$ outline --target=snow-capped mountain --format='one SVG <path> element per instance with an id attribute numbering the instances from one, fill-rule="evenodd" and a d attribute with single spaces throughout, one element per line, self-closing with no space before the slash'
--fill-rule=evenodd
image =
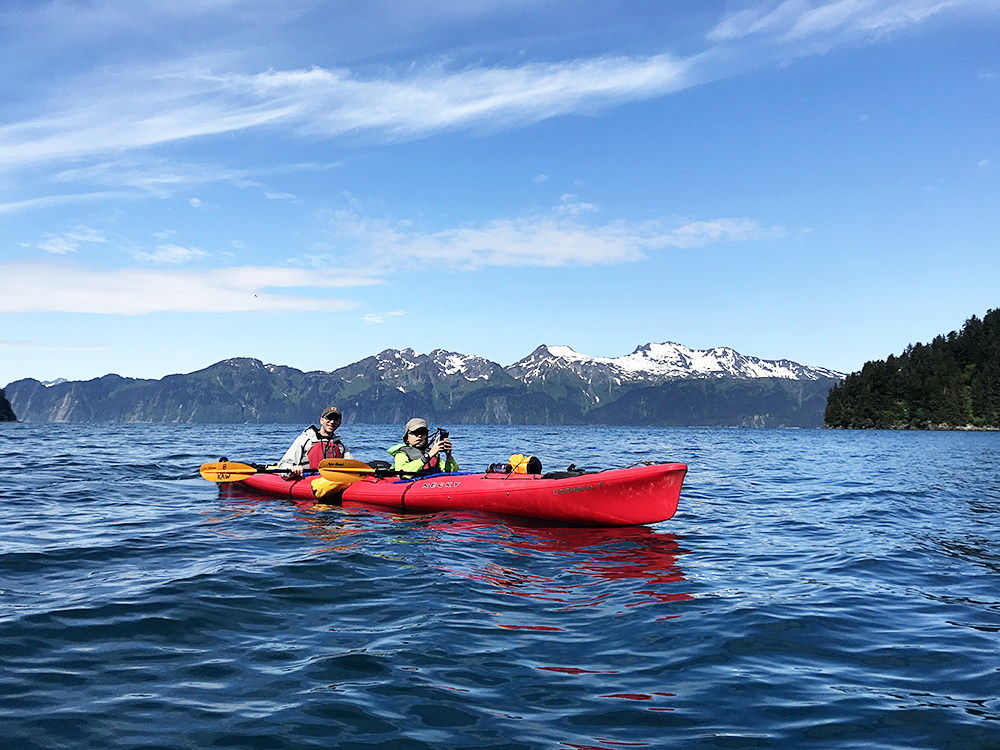
<path id="1" fill-rule="evenodd" d="M 401 350 L 386 349 L 375 356 L 380 375 L 385 379 L 393 379 L 418 368 L 438 377 L 451 377 L 458 376 L 468 381 L 488 380 L 503 368 L 498 364 L 478 356 L 461 354 L 437 349 L 425 355 L 417 353 L 411 348 Z"/>
<path id="2" fill-rule="evenodd" d="M 305 371 L 248 358 L 229 359 L 193 373 L 172 375 L 160 380 L 139 380 L 110 375 L 94 380 L 45 384 L 28 378 L 8 385 L 5 394 L 18 417 L 26 421 L 215 422 L 310 422 L 323 405 L 336 404 L 345 412 L 345 423 L 401 424 L 415 414 L 442 424 L 611 424 L 632 425 L 821 426 L 828 390 L 842 375 L 831 370 L 745 356 L 725 347 L 698 351 L 674 343 L 641 345 L 630 355 L 614 358 L 584 356 L 565 346 L 543 346 L 507 368 L 484 358 L 437 349 L 427 354 L 389 349 L 333 371 Z"/>
<path id="3" fill-rule="evenodd" d="M 564 374 L 568 371 L 589 382 L 597 379 L 612 386 L 639 383 L 655 384 L 682 378 L 779 378 L 797 380 L 842 379 L 844 374 L 824 368 L 807 366 L 788 360 L 766 360 L 741 354 L 728 347 L 718 347 L 706 350 L 693 350 L 677 343 L 665 342 L 638 346 L 630 355 L 615 358 L 584 356 L 567 346 L 540 346 L 527 357 L 505 368 L 508 373 L 528 386 L 558 374 Z"/>

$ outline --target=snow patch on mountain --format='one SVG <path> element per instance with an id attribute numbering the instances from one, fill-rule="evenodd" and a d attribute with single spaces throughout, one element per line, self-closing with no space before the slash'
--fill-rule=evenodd
<path id="1" fill-rule="evenodd" d="M 429 367 L 436 371 L 436 375 L 444 377 L 460 376 L 469 381 L 488 380 L 501 366 L 482 357 L 451 352 L 441 349 L 434 350 L 428 354 L 420 354 L 408 348 L 403 350 L 384 350 L 376 356 L 380 375 L 384 378 L 398 377 L 418 367 Z"/>
<path id="2" fill-rule="evenodd" d="M 375 356 L 378 363 L 378 369 L 383 372 L 397 370 L 410 370 L 416 367 L 420 364 L 420 358 L 425 356 L 418 354 L 411 348 L 400 350 L 387 349 Z"/>
<path id="3" fill-rule="evenodd" d="M 640 345 L 631 354 L 615 358 L 590 356 L 579 353 L 564 345 L 540 346 L 529 356 L 506 368 L 511 375 L 525 383 L 529 384 L 561 369 L 568 369 L 588 379 L 600 374 L 612 382 L 661 381 L 683 378 L 782 378 L 795 380 L 842 379 L 844 374 L 826 368 L 805 366 L 788 360 L 766 360 L 741 354 L 728 347 L 717 347 L 705 350 L 696 350 L 671 342 Z"/>

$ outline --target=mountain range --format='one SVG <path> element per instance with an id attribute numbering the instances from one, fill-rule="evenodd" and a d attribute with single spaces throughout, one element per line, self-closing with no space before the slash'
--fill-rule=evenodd
<path id="1" fill-rule="evenodd" d="M 340 406 L 346 423 L 397 423 L 418 415 L 442 424 L 570 424 L 822 427 L 827 394 L 844 376 L 832 370 L 746 356 L 726 347 L 698 351 L 670 342 L 640 346 L 627 356 L 608 358 L 582 355 L 565 346 L 540 346 L 524 358 L 506 367 L 481 357 L 438 350 L 426 354 L 390 349 L 333 371 L 303 371 L 250 358 L 228 359 L 194 373 L 170 375 L 155 381 L 109 375 L 88 381 L 55 381 L 48 384 L 32 379 L 17 380 L 5 388 L 18 419 L 34 422 L 315 422 L 319 411 L 328 404 Z"/>

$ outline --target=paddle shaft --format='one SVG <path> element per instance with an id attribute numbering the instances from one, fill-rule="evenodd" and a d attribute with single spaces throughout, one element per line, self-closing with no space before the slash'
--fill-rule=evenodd
<path id="1" fill-rule="evenodd" d="M 358 481 L 367 476 L 403 476 L 403 473 L 389 470 L 376 469 L 360 461 L 349 459 L 325 459 L 319 463 L 319 474 L 330 481 L 348 483 Z M 200 468 L 201 476 L 209 481 L 220 483 L 241 481 L 258 473 L 289 473 L 284 469 L 279 469 L 275 467 L 229 461 L 202 464 Z M 414 475 L 407 472 L 407 476 Z"/>
<path id="2" fill-rule="evenodd" d="M 417 476 L 419 473 L 409 472 L 401 472 L 391 469 L 377 469 L 363 462 L 350 459 L 323 459 L 318 467 L 320 473 L 323 478 L 336 482 L 353 482 L 362 480 L 367 476 L 375 476 L 379 478 L 398 477 L 396 478 Z"/>

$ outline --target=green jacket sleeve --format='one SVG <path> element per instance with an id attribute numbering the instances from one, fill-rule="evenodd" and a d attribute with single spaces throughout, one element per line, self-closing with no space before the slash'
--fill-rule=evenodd
<path id="1" fill-rule="evenodd" d="M 396 471 L 413 473 L 423 470 L 425 465 L 421 459 L 409 460 L 406 454 L 402 449 L 405 444 L 400 444 L 387 449 L 394 459 L 394 468 Z M 457 472 L 459 468 L 456 460 L 453 457 L 445 460 L 442 469 L 445 472 Z"/>

